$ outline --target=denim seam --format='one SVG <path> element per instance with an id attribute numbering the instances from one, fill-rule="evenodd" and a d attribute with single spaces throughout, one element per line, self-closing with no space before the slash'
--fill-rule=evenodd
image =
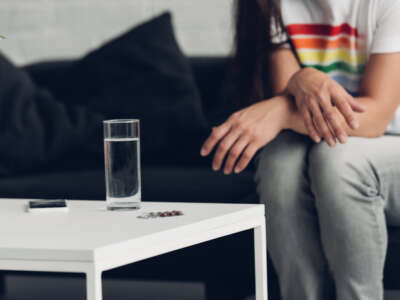
<path id="1" fill-rule="evenodd" d="M 379 220 L 378 220 L 381 209 L 385 210 L 385 207 L 387 203 L 384 196 L 386 192 L 384 184 L 383 185 L 384 180 L 383 180 L 386 170 L 391 169 L 391 167 L 387 167 L 383 169 L 378 167 L 376 163 L 374 163 L 367 157 L 367 161 L 374 175 L 374 180 L 376 180 L 376 184 L 377 192 L 372 203 L 373 219 L 374 217 L 375 224 L 374 228 L 376 232 L 377 241 L 379 249 L 378 248 L 379 255 L 378 262 L 376 265 L 376 269 L 380 272 L 384 272 L 382 267 L 385 263 L 385 250 L 384 243 L 382 235 L 382 231 L 379 225 Z M 382 295 L 379 294 L 379 289 L 376 289 L 375 299 L 381 299 Z M 382 280 L 383 274 L 381 274 L 381 278 L 378 279 Z M 383 285 L 382 282 L 378 283 Z"/>
<path id="2" fill-rule="evenodd" d="M 384 265 L 385 261 L 385 251 L 383 245 L 384 241 L 383 243 L 382 233 L 380 229 L 378 218 L 379 211 L 381 208 L 378 201 L 374 201 L 372 207 L 373 205 L 373 215 L 375 223 L 374 227 L 376 232 L 377 241 L 379 246 L 379 262 L 376 267 L 376 269 L 383 272 L 384 271 L 380 268 Z M 376 295 L 375 299 L 380 299 L 379 289 L 376 289 Z M 384 201 L 382 197 L 379 195 L 377 200 Z M 382 281 L 382 278 L 378 279 Z"/>

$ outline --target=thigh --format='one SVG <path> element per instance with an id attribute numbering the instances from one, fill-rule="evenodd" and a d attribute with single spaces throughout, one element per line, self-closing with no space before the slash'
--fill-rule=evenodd
<path id="1" fill-rule="evenodd" d="M 305 178 L 307 171 L 307 156 L 313 142 L 308 137 L 289 131 L 284 131 L 274 140 L 263 148 L 257 155 L 255 161 L 256 167 L 255 180 L 257 184 L 257 190 L 262 202 L 275 202 L 283 206 L 285 202 L 294 200 L 300 191 L 306 190 L 307 181 Z"/>

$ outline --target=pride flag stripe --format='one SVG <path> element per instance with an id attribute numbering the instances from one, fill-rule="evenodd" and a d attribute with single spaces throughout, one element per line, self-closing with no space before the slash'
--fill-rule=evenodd
<path id="1" fill-rule="evenodd" d="M 296 49 L 338 49 L 342 48 L 349 49 L 358 49 L 358 44 L 356 40 L 351 40 L 348 36 L 343 36 L 334 39 L 316 38 L 293 38 L 293 43 Z"/>
<path id="2" fill-rule="evenodd" d="M 331 64 L 335 62 L 342 61 L 351 65 L 357 65 L 365 63 L 367 56 L 356 52 L 353 53 L 345 49 L 340 49 L 332 51 L 321 50 L 311 51 L 303 50 L 299 49 L 297 53 L 299 58 L 302 63 L 311 64 L 317 64 L 325 66 Z"/>
<path id="3" fill-rule="evenodd" d="M 359 37 L 358 30 L 346 23 L 337 26 L 333 26 L 324 24 L 292 24 L 287 26 L 286 29 L 290 36 L 294 36 L 300 34 L 308 34 L 328 36 L 332 36 L 339 35 L 344 33 L 352 36 Z"/>
<path id="4" fill-rule="evenodd" d="M 347 73 L 348 73 L 361 76 L 363 74 L 365 67 L 364 65 L 357 65 L 353 66 L 341 61 L 340 61 L 324 66 L 316 64 L 306 64 L 302 63 L 302 67 L 311 67 L 319 70 L 325 73 L 333 72 L 333 71 L 337 70 L 341 70 Z"/>

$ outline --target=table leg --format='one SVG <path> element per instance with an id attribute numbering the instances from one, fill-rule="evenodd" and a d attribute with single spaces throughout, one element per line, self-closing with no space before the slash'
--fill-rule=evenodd
<path id="1" fill-rule="evenodd" d="M 87 296 L 87 300 L 102 300 L 102 273 L 101 271 L 96 269 L 95 267 L 87 272 L 86 273 L 86 282 Z"/>
<path id="2" fill-rule="evenodd" d="M 254 239 L 255 261 L 255 270 L 256 292 L 256 300 L 267 300 L 268 296 L 267 291 L 267 261 L 266 238 L 266 234 L 265 221 L 263 224 L 255 228 L 254 229 Z"/>

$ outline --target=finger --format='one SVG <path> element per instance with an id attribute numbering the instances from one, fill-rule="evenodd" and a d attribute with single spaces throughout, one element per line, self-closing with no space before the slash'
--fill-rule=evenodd
<path id="1" fill-rule="evenodd" d="M 302 108 L 301 111 L 306 128 L 310 137 L 315 143 L 319 143 L 321 139 L 317 131 L 313 121 L 310 112 L 306 109 L 308 108 Z"/>
<path id="2" fill-rule="evenodd" d="M 318 132 L 322 135 L 329 146 L 333 147 L 336 143 L 325 119 L 322 114 L 321 109 L 318 105 L 314 103 L 310 106 L 313 119 L 318 129 Z"/>
<path id="3" fill-rule="evenodd" d="M 217 127 L 213 127 L 212 131 L 209 137 L 207 138 L 202 147 L 200 153 L 203 157 L 209 155 L 214 148 L 217 143 L 228 133 L 231 128 L 231 124 L 230 122 L 226 122 Z"/>
<path id="4" fill-rule="evenodd" d="M 339 112 L 333 108 L 329 111 L 323 113 L 325 120 L 327 120 L 332 133 L 334 134 L 339 141 L 339 142 L 343 144 L 346 143 L 347 139 L 347 134 L 339 118 Z"/>
<path id="5" fill-rule="evenodd" d="M 323 135 L 320 131 L 316 122 L 315 118 L 312 117 L 313 123 L 315 128 L 316 128 L 319 135 L 319 136 L 323 137 Z"/>
<path id="6" fill-rule="evenodd" d="M 325 119 L 325 122 L 330 130 L 328 135 L 334 138 L 331 140 L 327 140 L 327 142 L 330 146 L 334 146 L 336 143 L 336 137 L 340 143 L 345 143 L 347 140 L 347 134 L 342 124 L 338 119 L 337 112 L 333 106 L 335 100 L 339 102 L 342 100 L 342 103 L 346 101 L 339 97 L 333 97 L 334 93 L 328 97 L 320 97 L 320 104 L 322 111 L 323 118 Z M 353 113 L 350 108 L 350 116 L 354 119 Z M 328 133 L 328 131 L 325 132 Z"/>
<path id="7" fill-rule="evenodd" d="M 349 100 L 349 103 L 352 108 L 355 112 L 357 112 L 361 113 L 366 111 L 366 107 L 358 102 L 358 101 L 353 98 L 352 98 L 350 102 Z"/>
<path id="8" fill-rule="evenodd" d="M 331 133 L 334 138 L 334 139 L 336 143 L 335 135 L 334 131 L 329 122 L 328 121 L 328 126 Z"/>
<path id="9" fill-rule="evenodd" d="M 356 118 L 355 114 L 350 104 L 349 105 L 349 100 L 353 98 L 351 96 L 345 97 L 347 96 L 341 93 L 336 93 L 332 95 L 332 101 L 333 103 L 338 109 L 343 116 L 346 122 L 349 126 L 351 128 L 356 129 L 358 126 L 358 122 Z M 336 129 L 334 124 L 332 124 L 333 128 L 336 133 Z"/>
<path id="10" fill-rule="evenodd" d="M 360 103 L 346 91 L 343 87 L 339 85 L 338 87 L 342 94 L 342 98 L 348 103 L 353 111 L 361 113 L 366 111 L 366 107 Z"/>
<path id="11" fill-rule="evenodd" d="M 315 125 L 314 126 L 316 127 L 318 131 L 320 136 L 324 136 L 323 135 L 319 130 L 317 126 L 316 121 L 314 118 L 313 121 Z M 328 123 L 328 128 L 330 131 L 332 136 L 334 136 L 334 134 L 332 130 L 329 125 Z M 327 143 L 326 140 L 325 142 Z"/>
<path id="12" fill-rule="evenodd" d="M 238 173 L 242 171 L 247 167 L 251 160 L 254 156 L 256 152 L 260 149 L 260 147 L 257 143 L 253 142 L 249 144 L 248 144 L 241 156 L 239 161 L 236 166 L 234 170 L 235 173 Z"/>
<path id="13" fill-rule="evenodd" d="M 232 129 L 221 141 L 219 144 L 217 149 L 214 155 L 214 157 L 212 165 L 213 170 L 216 171 L 220 169 L 222 165 L 226 155 L 230 150 L 232 146 L 237 140 L 240 136 L 242 132 L 238 129 L 234 130 Z"/>
<path id="14" fill-rule="evenodd" d="M 229 154 L 226 160 L 224 170 L 224 174 L 228 174 L 232 173 L 235 164 L 242 153 L 243 151 L 249 143 L 249 138 L 243 135 L 236 141 L 236 142 L 231 149 L 230 148 Z"/>

